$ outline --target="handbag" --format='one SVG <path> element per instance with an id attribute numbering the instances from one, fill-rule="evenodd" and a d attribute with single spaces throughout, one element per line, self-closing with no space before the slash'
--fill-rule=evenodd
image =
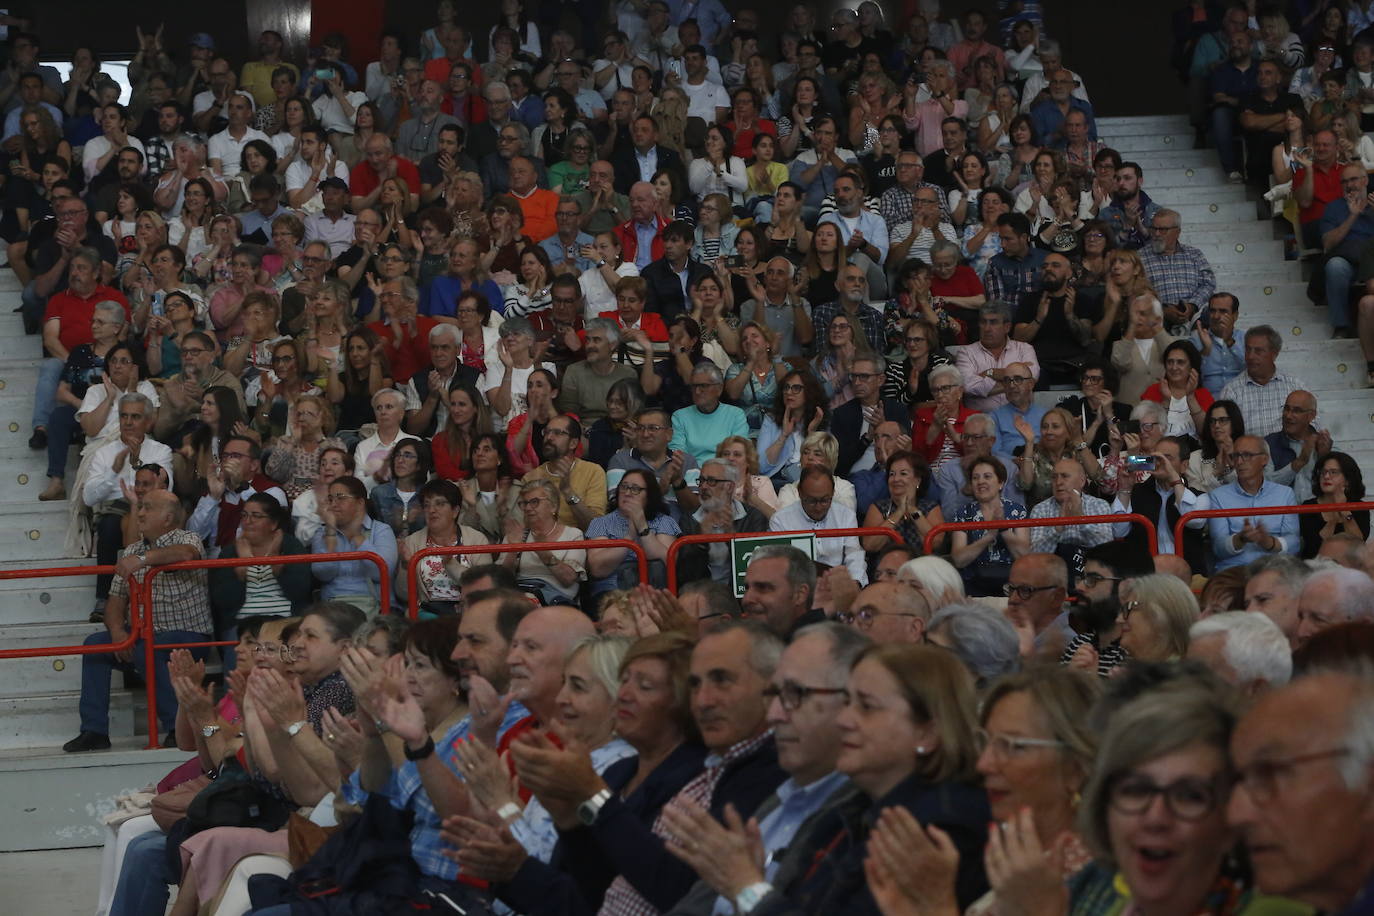
<path id="1" fill-rule="evenodd" d="M 200 792 L 210 785 L 212 781 L 209 776 L 202 773 L 158 794 L 153 799 L 151 805 L 151 814 L 160 829 L 165 833 L 171 831 L 175 825 L 186 817 L 186 811 L 189 805 Z"/>
<path id="2" fill-rule="evenodd" d="M 183 838 L 213 827 L 247 827 L 272 831 L 280 829 L 286 822 L 291 810 L 286 803 L 271 795 L 255 783 L 236 757 L 231 756 L 226 758 L 215 778 L 192 799 L 186 810 L 186 829 Z"/>

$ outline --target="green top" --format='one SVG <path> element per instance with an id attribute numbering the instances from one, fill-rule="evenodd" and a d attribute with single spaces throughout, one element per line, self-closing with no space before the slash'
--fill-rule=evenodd
<path id="1" fill-rule="evenodd" d="M 1110 872 L 1095 863 L 1085 868 L 1070 880 L 1070 899 L 1069 916 L 1122 916 L 1132 912 L 1130 890 L 1122 874 Z M 1211 916 L 1313 916 L 1315 910 L 1311 907 L 1281 898 L 1261 895 L 1252 888 L 1243 888 L 1229 878 L 1221 877 L 1201 912 Z"/>

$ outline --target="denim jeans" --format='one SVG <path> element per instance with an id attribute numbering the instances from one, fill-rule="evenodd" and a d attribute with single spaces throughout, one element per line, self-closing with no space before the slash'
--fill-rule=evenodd
<path id="1" fill-rule="evenodd" d="M 131 663 L 122 662 L 112 654 L 90 654 L 82 656 L 82 686 L 79 707 L 82 731 L 108 735 L 112 671 L 135 672 L 147 680 L 145 643 L 141 639 L 133 645 Z M 175 725 L 178 703 L 167 672 L 170 650 L 158 650 L 154 657 L 154 676 L 158 716 L 162 734 L 171 731 Z M 173 643 L 207 641 L 208 635 L 185 631 L 169 630 L 156 633 L 158 642 Z M 105 629 L 86 637 L 84 645 L 109 645 L 112 641 L 111 634 Z M 209 652 L 206 648 L 190 650 L 197 659 L 204 659 Z"/>
<path id="2" fill-rule="evenodd" d="M 25 334 L 38 334 L 41 330 L 42 318 L 46 308 L 47 297 L 41 296 L 36 292 L 35 284 L 32 280 L 21 292 L 22 316 Z"/>
<path id="3" fill-rule="evenodd" d="M 180 877 L 169 875 L 166 851 L 167 835 L 159 830 L 138 837 L 129 843 L 109 911 L 109 916 L 147 916 L 151 914 L 161 914 L 165 911 L 170 894 L 169 886 Z"/>
<path id="4" fill-rule="evenodd" d="M 31 424 L 33 428 L 47 427 L 52 413 L 56 405 L 56 397 L 61 378 L 61 374 L 65 364 L 63 360 L 51 357 L 44 357 L 39 364 L 39 375 L 34 398 L 34 406 Z"/>
<path id="5" fill-rule="evenodd" d="M 1327 259 L 1324 266 L 1326 297 L 1329 319 L 1333 328 L 1353 328 L 1350 314 L 1349 301 L 1351 286 L 1355 276 L 1355 265 L 1344 257 L 1334 256 Z"/>
<path id="6" fill-rule="evenodd" d="M 48 435 L 48 477 L 64 478 L 71 441 L 71 435 L 77 426 L 76 415 L 76 408 L 68 404 L 60 404 L 53 407 L 47 421 Z"/>
<path id="7" fill-rule="evenodd" d="M 1223 171 L 1229 174 L 1239 170 L 1239 163 L 1235 151 L 1236 127 L 1239 118 L 1235 109 L 1225 105 L 1220 105 L 1213 108 L 1211 114 L 1211 128 L 1213 141 L 1218 153 Z"/>
<path id="8" fill-rule="evenodd" d="M 95 515 L 93 524 L 95 531 L 97 564 L 102 565 L 114 565 L 117 559 L 119 550 L 123 548 L 122 520 L 123 516 L 115 513 Z M 101 601 L 108 597 L 113 578 L 113 574 L 100 574 L 96 580 L 96 598 Z M 79 494 L 73 494 L 73 498 L 79 498 Z"/>

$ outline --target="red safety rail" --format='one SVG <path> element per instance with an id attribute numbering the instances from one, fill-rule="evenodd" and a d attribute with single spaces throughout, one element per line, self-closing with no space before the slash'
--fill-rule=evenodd
<path id="1" fill-rule="evenodd" d="M 147 610 L 144 621 L 146 686 L 149 739 L 148 750 L 160 747 L 160 740 L 154 675 L 153 677 L 155 651 L 182 648 L 224 647 L 236 645 L 235 641 L 209 641 L 167 644 L 155 644 L 153 621 L 152 583 L 157 574 L 189 570 L 257 566 L 271 566 L 307 563 L 365 560 L 376 563 L 379 569 L 380 607 L 384 610 L 389 606 L 390 590 L 390 575 L 386 562 L 380 555 L 370 551 L 347 551 L 331 553 L 286 555 L 282 556 L 211 559 L 201 559 L 149 567 L 141 584 L 130 582 L 130 593 L 134 593 L 136 585 L 143 593 L 143 605 Z"/>
<path id="2" fill-rule="evenodd" d="M 0 659 L 11 658 L 24 658 L 111 653 L 131 649 L 140 636 L 142 624 L 140 596 L 130 589 L 128 608 L 128 636 L 118 643 L 107 644 L 46 647 L 37 647 L 22 649 L 0 649 Z M 80 566 L 0 571 L 0 579 L 47 578 L 114 574 L 115 566 Z"/>
<path id="3" fill-rule="evenodd" d="M 716 543 L 760 537 L 814 536 L 820 538 L 849 537 L 886 537 L 897 543 L 902 543 L 902 536 L 894 529 L 882 527 L 858 527 L 854 528 L 819 530 L 773 531 L 696 534 L 679 536 L 669 548 L 665 561 L 667 572 L 667 589 L 675 595 L 678 591 L 676 559 L 681 547 L 699 543 Z"/>
<path id="4" fill-rule="evenodd" d="M 1151 555 L 1157 554 L 1157 531 L 1154 522 L 1141 514 L 1126 513 L 1118 515 L 1099 515 L 1006 520 L 957 522 L 946 522 L 936 525 L 924 537 L 924 550 L 930 554 L 934 538 L 946 531 L 1030 528 L 1047 527 L 1066 527 L 1087 524 L 1134 522 L 1144 526 L 1148 536 L 1148 544 Z"/>
<path id="5" fill-rule="evenodd" d="M 1190 520 L 1200 518 L 1245 517 L 1319 513 L 1333 511 L 1369 511 L 1374 508 L 1374 503 L 1366 502 L 1346 502 L 1342 503 L 1324 504 L 1320 503 L 1285 507 L 1273 507 L 1213 509 L 1191 511 L 1180 516 L 1174 528 L 1174 545 L 1176 555 L 1183 556 L 1183 529 Z"/>
<path id="6" fill-rule="evenodd" d="M 426 547 L 412 555 L 407 565 L 408 615 L 413 621 L 418 616 L 418 590 L 415 585 L 418 562 L 425 557 L 436 555 L 444 556 L 513 553 L 532 551 L 580 549 L 596 549 L 620 547 L 630 549 L 636 554 L 640 581 L 647 584 L 649 577 L 648 557 L 642 546 L 636 542 L 624 539 L 596 539 L 562 542 L 537 542 L 508 544 L 456 545 L 444 547 Z"/>

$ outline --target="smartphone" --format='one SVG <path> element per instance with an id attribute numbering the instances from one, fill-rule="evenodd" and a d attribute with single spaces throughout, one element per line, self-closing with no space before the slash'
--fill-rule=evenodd
<path id="1" fill-rule="evenodd" d="M 333 79 L 335 71 L 331 68 L 317 68 L 314 72 L 315 78 L 322 81 L 327 81 Z"/>
<path id="2" fill-rule="evenodd" d="M 1121 425 L 1121 430 L 1123 434 L 1128 433 L 1136 435 L 1140 434 L 1140 420 L 1126 420 Z"/>
<path id="3" fill-rule="evenodd" d="M 1129 471 L 1133 471 L 1137 472 L 1141 471 L 1152 472 L 1156 469 L 1157 461 L 1155 455 L 1127 455 L 1124 460 L 1124 468 Z"/>
<path id="4" fill-rule="evenodd" d="M 104 374 L 104 370 L 98 366 L 90 370 L 89 376 L 91 384 L 97 384 L 102 381 Z"/>
<path id="5" fill-rule="evenodd" d="M 729 255 L 726 259 L 726 266 L 730 269 L 737 269 L 745 266 L 744 257 L 738 254 L 736 255 Z"/>

